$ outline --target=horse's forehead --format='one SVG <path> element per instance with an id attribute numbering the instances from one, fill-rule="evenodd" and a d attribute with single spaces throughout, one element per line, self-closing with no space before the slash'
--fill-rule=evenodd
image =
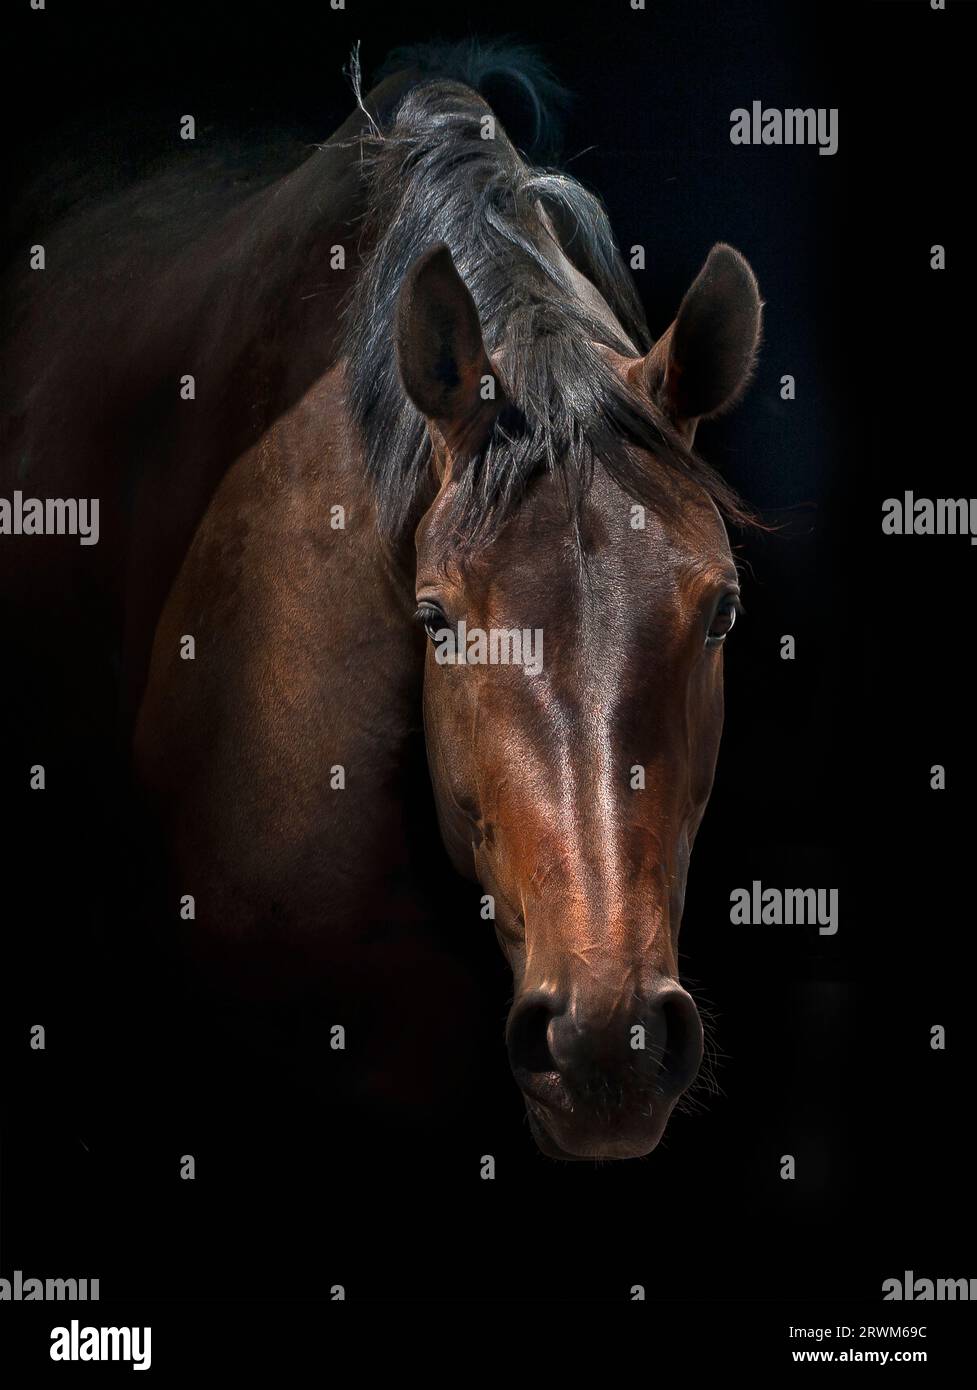
<path id="1" fill-rule="evenodd" d="M 679 483 L 670 505 L 658 507 L 629 496 L 598 468 L 573 521 L 558 481 L 548 476 L 532 486 L 499 536 L 485 551 L 482 564 L 475 564 L 474 571 L 493 578 L 493 588 L 508 573 L 516 584 L 524 573 L 555 576 L 565 569 L 568 576 L 580 573 L 581 561 L 592 576 L 603 568 L 623 587 L 658 581 L 666 585 L 681 572 L 730 568 L 731 558 L 725 528 L 714 502 L 701 488 L 690 483 Z"/>

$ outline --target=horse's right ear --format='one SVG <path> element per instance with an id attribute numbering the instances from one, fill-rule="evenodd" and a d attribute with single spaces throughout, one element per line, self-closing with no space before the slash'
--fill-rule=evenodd
<path id="1" fill-rule="evenodd" d="M 403 386 L 412 403 L 440 430 L 452 455 L 477 451 L 503 403 L 503 390 L 485 348 L 479 316 L 469 290 L 458 273 L 447 245 L 439 244 L 428 249 L 408 270 L 399 294 L 395 318 L 395 340 L 398 364 Z"/>

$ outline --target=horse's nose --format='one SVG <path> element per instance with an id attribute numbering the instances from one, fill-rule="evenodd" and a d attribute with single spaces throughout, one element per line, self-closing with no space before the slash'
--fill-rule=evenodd
<path id="1" fill-rule="evenodd" d="M 567 1089 L 582 1097 L 623 1098 L 628 1091 L 652 1088 L 665 1099 L 676 1099 L 692 1081 L 702 1060 L 703 1038 L 701 1022 L 693 1000 L 675 981 L 664 979 L 647 996 L 634 999 L 627 1009 L 608 1007 L 599 1000 L 564 994 L 554 987 L 537 988 L 522 994 L 513 1006 L 507 1031 L 510 1060 L 517 1077 L 522 1073 L 558 1072 Z"/>

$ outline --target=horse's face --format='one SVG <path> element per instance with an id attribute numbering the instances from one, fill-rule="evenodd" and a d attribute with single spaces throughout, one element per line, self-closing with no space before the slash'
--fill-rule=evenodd
<path id="1" fill-rule="evenodd" d="M 710 792 L 722 724 L 722 644 L 734 611 L 737 583 L 723 527 L 711 505 L 690 497 L 688 526 L 677 536 L 649 516 L 644 531 L 630 527 L 631 503 L 606 476 L 598 476 L 585 504 L 579 549 L 556 485 L 549 479 L 534 488 L 499 539 L 463 568 L 453 563 L 445 493 L 427 516 L 418 534 L 417 603 L 432 638 L 425 680 L 425 714 L 429 759 L 444 837 L 459 868 L 474 872 L 495 904 L 496 931 L 514 972 L 515 998 L 506 1033 L 511 1061 L 541 1147 L 559 1154 L 621 1157 L 648 1152 L 660 1138 L 669 1110 L 698 1070 L 703 1039 L 695 1005 L 677 981 L 677 942 L 690 850 Z M 528 644 L 531 665 L 440 664 L 444 629 L 456 633 L 462 619 L 470 633 L 539 632 L 543 646 Z"/>
<path id="2" fill-rule="evenodd" d="M 540 476 L 498 536 L 472 553 L 458 552 L 454 531 L 451 419 L 411 375 L 401 334 L 402 371 L 408 391 L 427 407 L 443 482 L 417 531 L 417 615 L 430 634 L 424 697 L 429 760 L 444 841 L 459 870 L 476 876 L 493 902 L 496 932 L 514 973 L 515 995 L 507 1026 L 508 1051 L 539 1147 L 555 1157 L 638 1157 L 656 1147 L 675 1102 L 698 1072 L 703 1030 L 694 1003 L 678 982 L 677 947 L 690 851 L 710 793 L 722 725 L 722 650 L 738 606 L 737 578 L 721 518 L 701 488 L 685 482 L 668 521 L 649 512 L 637 527 L 632 500 L 598 467 L 575 529 L 553 475 Z M 610 358 L 615 369 L 662 391 L 670 349 L 668 334 L 647 360 Z M 441 324 L 454 290 L 444 263 L 432 288 Z M 760 307 L 748 268 L 737 286 L 756 301 L 744 374 L 756 340 Z M 474 404 L 462 422 L 467 436 L 480 410 Z M 673 420 L 689 432 L 694 422 L 673 409 Z M 449 379 L 464 380 L 461 358 Z M 414 282 L 414 312 L 422 286 Z"/>

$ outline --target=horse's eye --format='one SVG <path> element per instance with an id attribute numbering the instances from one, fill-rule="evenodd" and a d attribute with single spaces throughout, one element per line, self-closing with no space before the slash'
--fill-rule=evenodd
<path id="1" fill-rule="evenodd" d="M 716 645 L 722 642 L 733 627 L 737 617 L 738 605 L 734 597 L 727 597 L 720 604 L 713 619 L 708 635 L 708 644 Z"/>
<path id="2" fill-rule="evenodd" d="M 430 602 L 423 602 L 418 605 L 415 615 L 415 620 L 423 626 L 428 636 L 433 640 L 437 640 L 438 634 L 449 627 L 448 621 L 442 610 Z"/>

